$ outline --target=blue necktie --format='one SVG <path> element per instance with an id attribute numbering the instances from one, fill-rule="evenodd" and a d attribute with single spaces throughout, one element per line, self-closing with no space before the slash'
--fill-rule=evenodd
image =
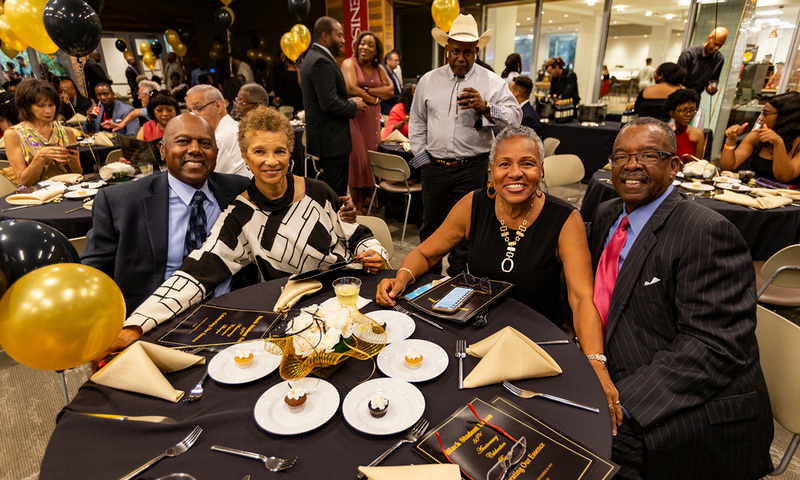
<path id="1" fill-rule="evenodd" d="M 198 190 L 194 194 L 191 200 L 190 207 L 190 216 L 185 237 L 184 252 L 184 257 L 188 256 L 192 251 L 201 247 L 207 237 L 206 222 L 206 214 L 203 205 L 203 201 L 207 198 L 203 192 Z"/>

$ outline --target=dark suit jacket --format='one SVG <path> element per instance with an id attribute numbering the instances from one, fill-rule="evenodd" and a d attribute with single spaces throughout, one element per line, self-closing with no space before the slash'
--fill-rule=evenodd
<path id="1" fill-rule="evenodd" d="M 349 124 L 349 119 L 354 118 L 357 110 L 355 102 L 349 101 L 344 77 L 337 63 L 330 55 L 317 45 L 312 45 L 301 64 L 301 85 L 306 116 L 306 149 L 309 154 L 320 157 L 333 157 L 347 155 L 351 152 L 352 148 Z"/>
<path id="2" fill-rule="evenodd" d="M 402 86 L 400 81 L 397 77 L 395 73 L 384 64 L 381 64 L 381 66 L 388 76 L 394 88 L 394 96 L 386 100 L 381 101 L 381 115 L 389 115 L 393 106 L 399 102 L 400 94 L 402 90 Z"/>
<path id="3" fill-rule="evenodd" d="M 523 115 L 521 123 L 522 125 L 533 129 L 541 139 L 543 134 L 539 115 L 538 114 L 530 103 L 530 101 L 521 107 Z"/>
<path id="4" fill-rule="evenodd" d="M 124 295 L 128 314 L 132 312 L 163 283 L 166 270 L 169 208 L 169 189 L 167 173 L 159 173 L 135 181 L 100 190 L 93 204 L 93 228 L 88 232 L 86 246 L 81 258 L 82 263 L 101 270 L 115 280 Z M 208 179 L 209 187 L 223 211 L 249 184 L 249 180 L 243 176 L 213 173 Z"/>
<path id="5" fill-rule="evenodd" d="M 622 404 L 640 425 L 647 448 L 647 479 L 755 479 L 772 470 L 769 449 L 773 434 L 773 424 L 768 395 L 760 366 L 755 334 L 756 318 L 755 276 L 748 249 L 737 229 L 720 215 L 687 199 L 674 190 L 656 210 L 636 240 L 622 267 L 612 295 L 606 335 L 606 351 L 610 375 L 619 391 Z M 595 212 L 590 235 L 590 246 L 595 270 L 610 228 L 622 210 L 622 199 L 604 202 Z"/>
<path id="6" fill-rule="evenodd" d="M 67 121 L 69 119 L 77 113 L 85 116 L 87 112 L 92 106 L 92 102 L 90 100 L 79 93 L 78 92 L 75 101 L 71 102 L 71 106 L 63 103 L 61 112 Z"/>
<path id="7" fill-rule="evenodd" d="M 135 81 L 138 76 L 138 72 L 132 65 L 128 65 L 125 71 L 126 80 L 129 86 L 135 107 L 141 107 L 141 103 L 139 100 L 137 95 L 138 91 L 138 83 Z"/>
<path id="8" fill-rule="evenodd" d="M 107 83 L 110 85 L 113 83 L 101 66 L 94 60 L 87 58 L 84 67 L 84 71 L 87 89 L 89 98 L 97 101 L 94 89 L 97 84 L 102 82 Z"/>

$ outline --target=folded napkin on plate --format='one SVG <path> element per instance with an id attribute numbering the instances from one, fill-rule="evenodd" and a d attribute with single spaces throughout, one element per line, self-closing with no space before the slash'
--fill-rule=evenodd
<path id="1" fill-rule="evenodd" d="M 60 182 L 68 184 L 72 184 L 77 183 L 83 180 L 83 175 L 78 173 L 65 173 L 67 174 L 62 174 L 51 177 L 47 180 L 54 182 Z"/>
<path id="2" fill-rule="evenodd" d="M 409 142 L 409 139 L 405 136 L 398 130 L 395 130 L 384 139 L 383 142 L 388 143 L 395 143 L 400 144 Z"/>
<path id="3" fill-rule="evenodd" d="M 783 197 L 788 198 L 795 202 L 800 202 L 800 191 L 796 190 L 786 189 L 779 189 L 757 188 L 752 188 L 750 191 L 760 196 L 779 196 Z"/>
<path id="4" fill-rule="evenodd" d="M 276 312 L 286 311 L 295 305 L 303 296 L 319 291 L 322 287 L 322 282 L 313 279 L 299 281 L 289 280 L 284 287 L 282 292 L 273 309 Z"/>
<path id="5" fill-rule="evenodd" d="M 463 382 L 465 388 L 472 388 L 499 383 L 505 380 L 514 380 L 558 375 L 562 372 L 561 368 L 541 347 L 512 327 L 506 327 L 475 344 L 470 345 L 467 350 L 468 354 L 482 359 Z"/>
<path id="6" fill-rule="evenodd" d="M 106 146 L 111 147 L 115 145 L 113 143 L 105 133 L 101 132 L 94 135 L 94 146 Z"/>
<path id="7" fill-rule="evenodd" d="M 461 480 L 460 471 L 458 465 L 452 464 L 431 464 L 428 465 L 390 466 L 382 467 L 368 467 L 360 466 L 358 470 L 372 480 L 407 480 L 411 479 L 418 480 Z"/>
<path id="8" fill-rule="evenodd" d="M 76 113 L 76 114 L 64 122 L 66 123 L 73 124 L 78 123 L 82 123 L 87 121 L 87 117 L 85 115 L 78 113 Z"/>
<path id="9" fill-rule="evenodd" d="M 83 204 L 83 208 L 88 210 L 90 211 L 92 210 L 93 200 L 89 200 Z"/>
<path id="10" fill-rule="evenodd" d="M 757 209 L 769 209 L 776 208 L 791 204 L 792 200 L 788 198 L 776 196 L 762 196 L 758 198 L 753 198 L 747 195 L 728 191 L 716 195 L 712 198 L 730 203 L 741 205 Z"/>
<path id="11" fill-rule="evenodd" d="M 50 202 L 62 196 L 62 195 L 66 188 L 64 185 L 59 183 L 59 184 L 52 185 L 44 189 L 38 190 L 32 193 L 24 194 L 17 194 L 6 197 L 6 201 L 10 204 L 17 205 L 39 205 Z"/>
<path id="12" fill-rule="evenodd" d="M 91 380 L 98 384 L 118 389 L 152 396 L 174 402 L 178 401 L 185 395 L 183 391 L 176 390 L 162 374 L 181 370 L 191 366 L 205 364 L 205 357 L 186 353 L 151 343 L 139 341 L 129 347 L 91 377 Z"/>

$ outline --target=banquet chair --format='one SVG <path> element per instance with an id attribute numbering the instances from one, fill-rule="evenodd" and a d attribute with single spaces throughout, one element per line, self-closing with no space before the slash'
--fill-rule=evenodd
<path id="1" fill-rule="evenodd" d="M 0 175 L 0 196 L 4 196 L 10 194 L 16 190 L 16 185 L 3 175 Z"/>
<path id="2" fill-rule="evenodd" d="M 355 222 L 370 229 L 374 236 L 387 251 L 388 256 L 387 261 L 392 259 L 394 251 L 393 243 L 389 229 L 385 221 L 380 218 L 372 216 L 364 216 L 358 215 Z"/>
<path id="3" fill-rule="evenodd" d="M 70 238 L 69 240 L 72 245 L 76 250 L 79 256 L 81 255 L 86 245 L 86 239 L 85 235 L 80 237 Z"/>
<path id="4" fill-rule="evenodd" d="M 544 139 L 543 138 L 543 143 L 545 152 L 544 157 L 546 158 L 555 154 L 556 149 L 560 145 L 561 141 L 554 137 L 549 137 Z"/>
<path id="5" fill-rule="evenodd" d="M 105 162 L 106 165 L 113 163 L 119 162 L 119 159 L 122 158 L 122 150 L 120 149 L 116 149 L 111 151 L 110 151 L 107 156 Z"/>
<path id="6" fill-rule="evenodd" d="M 773 417 L 778 423 L 793 434 L 792 438 L 780 462 L 769 476 L 781 475 L 787 468 L 800 442 L 800 410 L 796 401 L 800 396 L 800 377 L 796 372 L 797 365 L 800 364 L 800 350 L 796 349 L 800 341 L 800 327 L 787 319 L 761 306 L 757 306 L 757 317 L 756 335 L 759 346 L 760 362 L 767 386 Z"/>
<path id="7" fill-rule="evenodd" d="M 553 187 L 567 185 L 574 183 L 578 184 L 580 193 L 582 194 L 582 186 L 581 181 L 585 175 L 585 171 L 583 163 L 577 155 L 569 154 L 562 154 L 558 155 L 547 156 L 542 162 L 545 174 L 542 182 L 547 193 L 549 187 Z"/>
<path id="8" fill-rule="evenodd" d="M 308 177 L 308 164 L 310 160 L 311 165 L 315 173 L 314 178 L 317 179 L 323 171 L 317 167 L 318 157 L 311 155 L 307 153 L 306 142 L 306 131 L 304 131 L 302 135 L 301 141 L 305 152 L 303 164 L 304 173 L 304 177 Z"/>
<path id="9" fill-rule="evenodd" d="M 753 264 L 756 271 L 756 284 L 758 291 L 757 297 L 759 302 L 773 305 L 789 307 L 800 306 L 800 244 L 795 244 L 784 248 L 770 257 L 766 262 L 754 260 Z"/>
<path id="10" fill-rule="evenodd" d="M 0 160 L 0 169 L 6 168 L 10 167 L 10 162 L 7 160 Z"/>
<path id="11" fill-rule="evenodd" d="M 279 109 L 280 114 L 281 113 L 289 119 L 291 120 L 293 118 L 294 112 L 294 107 L 290 106 L 283 106 L 279 107 Z"/>
<path id="12" fill-rule="evenodd" d="M 422 188 L 421 184 L 409 180 L 411 172 L 407 162 L 401 157 L 397 155 L 382 153 L 370 150 L 368 153 L 373 174 L 380 181 L 375 183 L 372 197 L 368 211 L 369 215 L 373 206 L 378 188 L 389 193 L 402 194 L 406 197 L 406 208 L 401 239 L 401 250 L 404 246 L 404 238 L 408 220 L 411 205 L 412 193 L 421 192 Z"/>

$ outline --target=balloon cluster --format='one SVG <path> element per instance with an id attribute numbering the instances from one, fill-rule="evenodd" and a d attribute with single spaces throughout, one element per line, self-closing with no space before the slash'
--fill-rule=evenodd
<path id="1" fill-rule="evenodd" d="M 224 45 L 222 41 L 221 37 L 216 36 L 213 45 L 212 49 L 209 53 L 210 58 L 216 61 L 225 59 L 225 52 Z"/>
<path id="2" fill-rule="evenodd" d="M 115 42 L 115 47 L 118 51 L 122 53 L 127 62 L 128 58 L 132 59 L 136 59 L 132 51 L 128 49 L 128 45 L 126 40 L 122 38 L 118 38 Z"/>
<path id="3" fill-rule="evenodd" d="M 252 48 L 248 49 L 246 53 L 248 58 L 255 63 L 256 68 L 262 71 L 266 69 L 273 62 L 273 58 L 271 54 L 266 51 L 266 42 L 259 36 L 254 35 L 250 37 L 250 41 Z"/>
<path id="4" fill-rule="evenodd" d="M 182 30 L 175 31 L 174 29 L 169 29 L 165 31 L 165 38 L 167 43 L 171 46 L 173 51 L 181 58 L 185 56 L 187 52 L 187 48 L 186 44 L 191 40 L 191 35 L 189 32 Z"/>
<path id="5" fill-rule="evenodd" d="M 291 30 L 283 35 L 280 41 L 281 48 L 285 56 L 295 62 L 311 44 L 311 33 L 305 25 L 301 24 L 295 24 Z"/>
<path id="6" fill-rule="evenodd" d="M 432 16 L 437 26 L 444 32 L 449 32 L 453 22 L 458 16 L 460 12 L 460 6 L 458 0 L 434 0 L 431 8 Z"/>

